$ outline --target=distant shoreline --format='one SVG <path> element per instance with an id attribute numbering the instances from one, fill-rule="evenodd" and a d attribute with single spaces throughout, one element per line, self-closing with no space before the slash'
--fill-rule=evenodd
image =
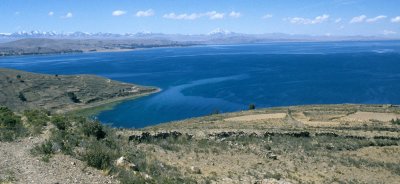
<path id="1" fill-rule="evenodd" d="M 74 49 L 58 50 L 42 52 L 28 51 L 21 50 L 21 48 L 3 47 L 10 50 L 6 50 L 2 52 L 1 47 L 4 43 L 0 43 L 0 58 L 10 57 L 14 57 L 50 55 L 78 54 L 81 53 L 102 53 L 125 52 L 138 51 L 142 50 L 164 48 L 183 48 L 197 46 L 220 46 L 243 45 L 257 45 L 262 44 L 285 43 L 319 43 L 342 42 L 383 42 L 400 41 L 400 39 L 384 40 L 385 39 L 379 40 L 359 40 L 355 39 L 353 40 L 271 40 L 264 42 L 240 42 L 236 43 L 236 42 L 217 43 L 212 42 L 208 43 L 197 43 L 185 44 L 152 46 L 148 46 L 132 48 L 116 48 L 102 49 L 94 48 Z M 30 48 L 35 50 L 38 48 Z"/>
<path id="2" fill-rule="evenodd" d="M 32 53 L 12 54 L 1 54 L 0 52 L 0 58 L 13 57 L 35 56 L 39 56 L 58 55 L 77 54 L 92 53 L 108 53 L 127 52 L 144 50 L 162 48 L 179 48 L 195 46 L 199 46 L 200 44 L 198 45 L 176 46 L 170 46 L 150 47 L 137 48 L 129 49 L 111 49 L 91 50 L 79 50 L 67 52 L 60 52 L 40 53 Z"/>

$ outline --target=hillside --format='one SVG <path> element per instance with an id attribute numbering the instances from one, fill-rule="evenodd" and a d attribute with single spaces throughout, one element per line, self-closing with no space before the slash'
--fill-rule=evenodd
<path id="1" fill-rule="evenodd" d="M 120 100 L 150 93 L 158 91 L 154 88 L 119 82 L 97 76 L 89 75 L 51 75 L 37 74 L 15 70 L 0 68 L 0 105 L 8 107 L 15 111 L 20 111 L 28 109 L 44 109 L 52 111 L 60 111 L 65 112 L 73 109 L 89 107 L 95 106 L 113 101 Z"/>
<path id="2" fill-rule="evenodd" d="M 397 183 L 400 179 L 399 155 L 400 147 L 400 107 L 391 105 L 312 105 L 308 106 L 298 106 L 263 109 L 224 114 L 220 114 L 163 124 L 136 131 L 125 130 L 121 134 L 125 136 L 139 148 L 147 151 L 148 156 L 154 156 L 164 163 L 180 169 L 183 172 L 187 172 L 198 181 L 205 181 L 209 180 L 219 183 Z M 196 171 L 193 175 L 193 167 Z"/>
<path id="3" fill-rule="evenodd" d="M 312 105 L 302 106 L 273 108 L 214 115 L 158 125 L 137 130 L 108 128 L 90 120 L 74 117 L 53 115 L 48 116 L 38 111 L 26 113 L 21 117 L 11 115 L 5 110 L 0 108 L 0 123 L 6 119 L 15 119 L 13 126 L 0 131 L 0 160 L 7 160 L 0 163 L 0 181 L 15 183 L 149 183 L 269 183 L 279 184 L 302 183 L 397 183 L 400 179 L 400 161 L 398 155 L 400 148 L 400 107 L 388 105 Z M 4 141 L 19 140 L 15 142 L 1 142 L 1 138 Z"/>

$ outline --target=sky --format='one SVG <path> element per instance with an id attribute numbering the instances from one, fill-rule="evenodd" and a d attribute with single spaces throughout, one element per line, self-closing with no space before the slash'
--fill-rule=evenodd
<path id="1" fill-rule="evenodd" d="M 36 30 L 40 31 L 73 32 L 78 31 L 94 33 L 101 32 L 122 33 L 150 32 L 172 34 L 206 34 L 218 28 L 234 32 L 251 34 L 272 33 L 300 34 L 311 35 L 335 35 L 339 36 L 350 35 L 375 35 L 400 36 L 400 0 L 0 0 L 0 33 L 9 33 L 21 31 L 31 31 Z"/>

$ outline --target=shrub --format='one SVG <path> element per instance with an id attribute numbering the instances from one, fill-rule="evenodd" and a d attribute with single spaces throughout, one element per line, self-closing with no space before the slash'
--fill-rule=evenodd
<path id="1" fill-rule="evenodd" d="M 117 156 L 115 155 L 111 149 L 102 144 L 98 142 L 93 142 L 90 147 L 88 147 L 86 152 L 83 158 L 87 163 L 89 166 L 94 167 L 98 169 L 107 169 L 111 168 L 113 160 L 115 160 Z"/>
<path id="2" fill-rule="evenodd" d="M 19 92 L 18 98 L 23 102 L 26 102 L 27 100 L 25 96 L 22 92 Z"/>
<path id="3" fill-rule="evenodd" d="M 51 118 L 51 122 L 60 130 L 66 130 L 69 126 L 70 128 L 71 124 L 65 116 L 56 115 Z"/>
<path id="4" fill-rule="evenodd" d="M 82 137 L 73 133 L 67 131 L 56 129 L 52 129 L 51 132 L 50 140 L 54 143 L 58 145 L 62 153 L 69 155 L 74 155 L 74 151 L 73 153 L 74 148 L 78 146 L 80 141 L 82 141 Z"/>
<path id="5" fill-rule="evenodd" d="M 0 141 L 11 141 L 24 134 L 25 130 L 21 122 L 21 121 L 20 117 L 15 115 L 11 110 L 5 107 L 0 107 Z"/>
<path id="6" fill-rule="evenodd" d="M 248 110 L 249 109 L 250 110 L 254 110 L 256 108 L 255 104 L 249 104 Z"/>
<path id="7" fill-rule="evenodd" d="M 397 118 L 396 120 L 394 119 L 391 120 L 391 123 L 395 125 L 400 125 L 400 119 Z"/>
<path id="8" fill-rule="evenodd" d="M 28 125 L 32 134 L 40 134 L 44 126 L 46 126 L 48 121 L 50 120 L 48 116 L 48 113 L 42 110 L 26 110 L 24 113 L 24 117 L 25 115 L 28 121 Z"/>
<path id="9" fill-rule="evenodd" d="M 103 126 L 98 122 L 92 121 L 87 121 L 83 123 L 82 123 L 81 127 L 84 135 L 90 137 L 88 136 L 93 136 L 97 138 L 97 140 L 99 140 L 105 138 L 106 134 L 107 133 L 103 130 Z"/>
<path id="10" fill-rule="evenodd" d="M 47 141 L 35 147 L 34 148 L 32 152 L 35 154 L 37 154 L 50 155 L 54 153 L 53 148 L 52 150 L 53 145 L 51 141 Z"/>
<path id="11" fill-rule="evenodd" d="M 48 162 L 50 157 L 51 157 L 53 153 L 54 155 L 53 144 L 51 141 L 45 141 L 45 142 L 39 145 L 37 145 L 31 150 L 31 154 L 35 156 L 41 155 L 43 161 Z"/>
<path id="12" fill-rule="evenodd" d="M 76 103 L 80 103 L 81 102 L 78 98 L 75 93 L 71 92 L 68 92 L 67 95 L 70 99 L 72 102 Z"/>

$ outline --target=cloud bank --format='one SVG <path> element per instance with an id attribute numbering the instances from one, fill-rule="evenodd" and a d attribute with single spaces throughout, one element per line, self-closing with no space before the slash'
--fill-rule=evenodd
<path id="1" fill-rule="evenodd" d="M 386 19 L 388 17 L 384 15 L 380 15 L 378 16 L 377 16 L 373 18 L 366 19 L 366 22 L 371 23 L 376 22 L 380 20 Z"/>
<path id="2" fill-rule="evenodd" d="M 349 23 L 353 23 L 351 24 L 356 23 L 360 23 L 364 21 L 367 17 L 366 15 L 359 15 L 361 16 L 354 17 L 351 19 Z"/>
<path id="3" fill-rule="evenodd" d="M 233 11 L 229 13 L 229 16 L 234 18 L 238 18 L 242 16 L 240 12 L 237 12 Z"/>
<path id="4" fill-rule="evenodd" d="M 214 11 L 209 11 L 211 12 L 199 13 L 193 13 L 189 14 L 185 13 L 181 14 L 177 14 L 173 12 L 168 14 L 163 15 L 163 18 L 169 19 L 182 20 L 193 20 L 204 17 L 207 17 L 212 20 L 217 19 L 222 19 L 225 17 L 225 13 L 221 13 Z"/>

